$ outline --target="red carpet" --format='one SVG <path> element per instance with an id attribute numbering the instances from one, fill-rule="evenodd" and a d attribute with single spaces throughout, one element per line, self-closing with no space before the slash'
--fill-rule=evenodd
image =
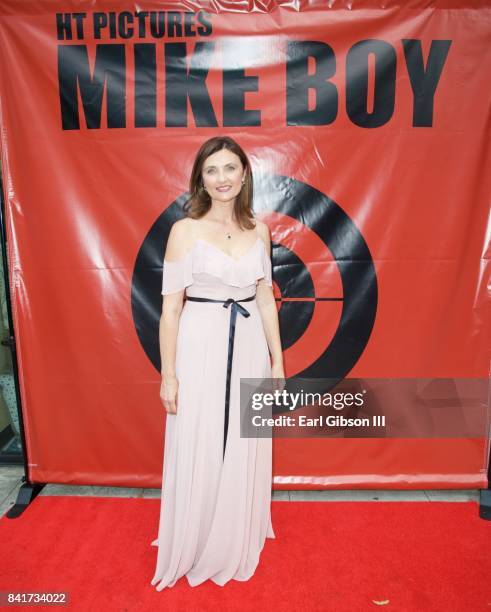
<path id="1" fill-rule="evenodd" d="M 215 610 L 217 606 L 225 610 L 353 611 L 375 609 L 402 611 L 491 611 L 491 523 L 479 518 L 477 504 L 473 502 L 273 502 L 273 524 L 277 540 L 267 540 L 255 575 L 247 582 L 231 581 L 222 588 L 209 581 L 192 589 L 183 577 L 174 587 L 158 592 L 151 585 L 157 550 L 149 544 L 156 536 L 160 499 L 61 497 L 39 496 L 19 519 L 0 518 L 0 591 L 69 591 L 71 601 L 67 608 L 81 610 L 169 610 L 176 611 Z"/>

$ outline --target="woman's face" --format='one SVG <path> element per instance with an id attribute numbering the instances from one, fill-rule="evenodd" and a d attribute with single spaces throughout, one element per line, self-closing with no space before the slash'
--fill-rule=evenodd
<path id="1" fill-rule="evenodd" d="M 225 202 L 234 199 L 239 193 L 242 187 L 242 179 L 245 178 L 245 170 L 238 156 L 227 149 L 222 149 L 206 158 L 203 164 L 202 173 L 203 184 L 211 198 L 214 200 Z"/>

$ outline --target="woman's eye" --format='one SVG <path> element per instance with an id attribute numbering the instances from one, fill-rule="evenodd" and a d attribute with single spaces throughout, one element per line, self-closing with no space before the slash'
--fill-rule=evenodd
<path id="1" fill-rule="evenodd" d="M 206 174 L 211 174 L 215 172 L 215 169 L 213 168 L 211 168 L 206 171 Z M 228 166 L 227 169 L 230 170 L 234 171 L 236 170 L 236 166 Z"/>

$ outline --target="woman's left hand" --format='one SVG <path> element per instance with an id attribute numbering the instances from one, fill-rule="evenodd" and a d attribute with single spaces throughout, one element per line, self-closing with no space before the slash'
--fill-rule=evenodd
<path id="1" fill-rule="evenodd" d="M 273 363 L 271 367 L 271 374 L 273 391 L 277 390 L 281 391 L 285 385 L 285 379 L 284 368 L 282 363 Z"/>

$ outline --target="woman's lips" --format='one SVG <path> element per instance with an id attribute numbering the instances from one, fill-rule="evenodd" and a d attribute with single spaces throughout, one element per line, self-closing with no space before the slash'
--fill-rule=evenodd
<path id="1" fill-rule="evenodd" d="M 224 192 L 229 190 L 230 188 L 230 186 L 226 186 L 228 187 L 217 187 L 216 189 L 221 192 Z"/>

